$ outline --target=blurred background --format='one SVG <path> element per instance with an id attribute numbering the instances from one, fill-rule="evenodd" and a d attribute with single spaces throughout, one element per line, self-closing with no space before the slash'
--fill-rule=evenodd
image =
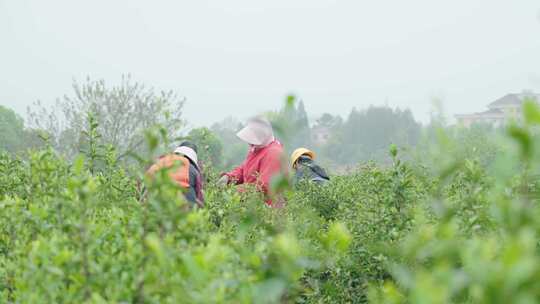
<path id="1" fill-rule="evenodd" d="M 378 159 L 377 152 L 390 144 L 417 145 L 423 128 L 432 124 L 435 118 L 446 125 L 460 124 L 459 116 L 485 112 L 490 104 L 510 94 L 528 96 L 540 91 L 540 3 L 535 0 L 509 1 L 388 1 L 279 0 L 254 2 L 245 0 L 215 1 L 74 1 L 0 0 L 0 104 L 6 109 L 13 110 L 27 128 L 45 130 L 59 142 L 61 134 L 82 128 L 83 119 L 73 122 L 78 113 L 65 114 L 67 107 L 85 113 L 92 102 L 103 102 L 98 93 L 81 96 L 73 86 L 83 89 L 101 82 L 101 91 L 144 86 L 141 96 L 151 91 L 158 97 L 161 90 L 172 94 L 165 104 L 173 104 L 182 126 L 174 125 L 175 133 L 186 135 L 193 129 L 204 127 L 212 129 L 225 148 L 223 163 L 233 163 L 244 156 L 236 146 L 234 133 L 248 117 L 261 113 L 282 112 L 285 97 L 291 93 L 297 100 L 292 116 L 298 116 L 300 139 L 291 144 L 316 146 L 326 156 L 343 165 L 366 159 Z M 346 143 L 352 144 L 351 151 L 337 156 Z M 111 137 L 133 136 L 135 125 L 130 135 L 110 134 Z M 110 143 L 129 145 L 116 138 Z M 492 118 L 481 116 L 481 123 Z M 149 118 L 148 124 L 160 120 Z M 54 124 L 49 118 L 54 113 Z"/>

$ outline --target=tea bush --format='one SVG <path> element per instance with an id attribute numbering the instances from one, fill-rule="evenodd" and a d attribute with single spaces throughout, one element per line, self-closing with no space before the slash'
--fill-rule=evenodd
<path id="1" fill-rule="evenodd" d="M 288 187 L 285 179 L 274 183 L 288 202 L 283 208 L 268 208 L 254 189 L 239 194 L 234 187 L 220 188 L 215 185 L 218 175 L 207 167 L 206 207 L 190 211 L 178 190 L 168 179 L 166 172 L 158 173 L 153 181 L 143 180 L 142 169 L 150 157 L 137 156 L 142 166 L 128 167 L 117 162 L 114 150 L 98 144 L 98 135 L 89 130 L 88 149 L 73 161 L 66 161 L 49 148 L 32 152 L 24 159 L 0 153 L 0 303 L 389 303 L 536 303 L 540 297 L 540 254 L 539 249 L 540 221 L 538 164 L 540 159 L 535 127 L 540 121 L 536 108 L 530 108 L 526 126 L 509 128 L 510 148 L 490 155 L 490 162 L 483 159 L 483 152 L 437 155 L 414 161 L 402 162 L 397 147 L 390 147 L 391 165 L 383 167 L 370 163 L 361 165 L 351 174 L 332 177 L 331 182 L 321 187 L 308 183 Z M 159 131 L 147 133 L 149 151 L 154 151 L 164 137 Z"/>

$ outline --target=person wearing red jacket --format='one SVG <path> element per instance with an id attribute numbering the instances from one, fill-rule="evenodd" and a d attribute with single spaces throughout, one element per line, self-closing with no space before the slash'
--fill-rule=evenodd
<path id="1" fill-rule="evenodd" d="M 243 163 L 231 171 L 223 174 L 218 183 L 222 185 L 231 184 L 239 185 L 244 184 L 255 184 L 258 190 L 262 192 L 268 197 L 271 179 L 277 175 L 284 171 L 282 164 L 283 150 L 282 144 L 274 138 L 273 130 L 269 121 L 262 117 L 255 117 L 248 121 L 246 127 L 239 131 L 237 135 L 241 140 L 249 144 L 250 149 Z M 272 201 L 267 198 L 266 204 L 272 205 Z"/>

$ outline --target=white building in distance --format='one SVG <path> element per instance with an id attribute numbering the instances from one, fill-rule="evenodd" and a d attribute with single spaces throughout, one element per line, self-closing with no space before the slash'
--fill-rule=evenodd
<path id="1" fill-rule="evenodd" d="M 469 127 L 474 124 L 490 124 L 496 127 L 503 126 L 512 120 L 522 120 L 522 107 L 524 102 L 528 100 L 532 100 L 537 102 L 540 101 L 540 94 L 524 91 L 523 93 L 513 94 L 508 94 L 494 101 L 487 106 L 488 110 L 483 112 L 468 114 L 463 114 L 455 115 L 459 125 Z"/>

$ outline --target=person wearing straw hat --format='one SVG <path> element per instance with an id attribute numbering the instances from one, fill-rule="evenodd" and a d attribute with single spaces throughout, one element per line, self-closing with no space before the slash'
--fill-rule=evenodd
<path id="1" fill-rule="evenodd" d="M 312 151 L 308 149 L 304 148 L 297 148 L 291 155 L 291 166 L 295 173 L 294 178 L 294 183 L 296 184 L 303 180 L 307 180 L 319 184 L 323 184 L 329 181 L 330 179 L 328 175 L 324 169 L 315 163 L 316 154 Z"/>
<path id="2" fill-rule="evenodd" d="M 189 141 L 183 141 L 172 153 L 161 156 L 146 172 L 151 177 L 155 175 L 157 171 L 164 169 L 170 169 L 169 176 L 177 185 L 185 190 L 184 195 L 186 200 L 201 207 L 203 206 L 204 200 L 202 181 L 202 177 L 198 163 L 197 146 Z"/>
<path id="3" fill-rule="evenodd" d="M 270 182 L 273 177 L 287 170 L 282 165 L 281 159 L 283 155 L 283 145 L 274 137 L 272 125 L 266 118 L 259 116 L 248 120 L 247 125 L 237 133 L 237 137 L 248 144 L 250 148 L 245 160 L 242 164 L 231 171 L 223 174 L 218 184 L 222 185 L 231 184 L 239 185 L 244 184 L 255 184 L 260 191 L 268 195 Z M 266 203 L 272 206 L 272 201 L 268 199 Z"/>

